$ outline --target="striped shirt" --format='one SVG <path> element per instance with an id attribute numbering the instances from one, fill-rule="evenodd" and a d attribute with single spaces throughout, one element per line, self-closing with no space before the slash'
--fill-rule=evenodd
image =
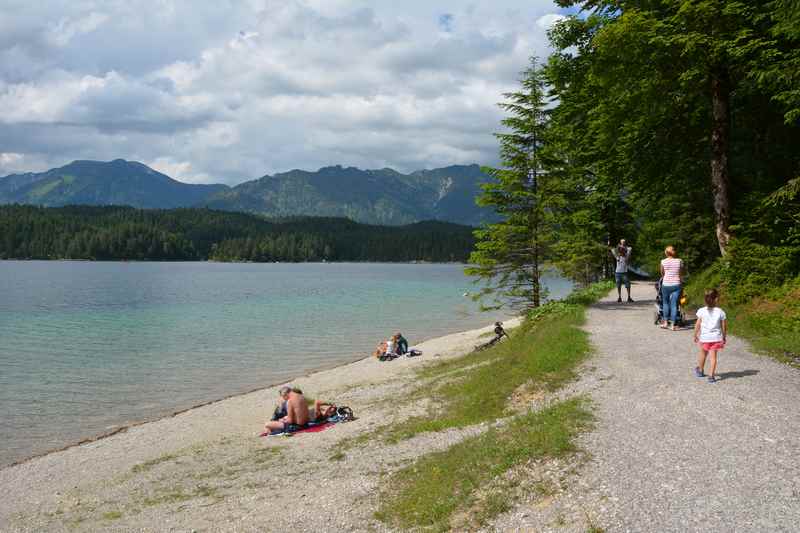
<path id="1" fill-rule="evenodd" d="M 662 285 L 669 286 L 680 285 L 681 281 L 680 273 L 682 268 L 682 259 L 669 257 L 662 260 L 661 263 L 664 273 Z"/>

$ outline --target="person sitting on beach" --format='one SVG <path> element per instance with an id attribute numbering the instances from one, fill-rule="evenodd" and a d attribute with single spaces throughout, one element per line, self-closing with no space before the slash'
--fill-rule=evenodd
<path id="1" fill-rule="evenodd" d="M 275 421 L 280 420 L 287 416 L 287 403 L 286 399 L 291 389 L 290 387 L 281 387 L 279 394 L 280 400 L 274 411 L 270 421 Z"/>
<path id="2" fill-rule="evenodd" d="M 269 431 L 281 430 L 286 431 L 298 429 L 306 427 L 310 419 L 308 404 L 300 389 L 284 386 L 279 391 L 281 399 L 285 402 L 286 414 L 284 417 L 277 420 L 272 420 L 266 423 L 265 428 Z"/>
<path id="3" fill-rule="evenodd" d="M 492 343 L 494 343 L 498 342 L 503 336 L 508 337 L 508 335 L 505 331 L 502 325 L 502 322 L 497 321 L 495 324 L 494 332 L 496 336 Z"/>
<path id="4" fill-rule="evenodd" d="M 485 343 L 474 347 L 479 351 L 489 348 L 493 346 L 497 343 L 504 337 L 509 337 L 502 325 L 502 322 L 497 321 L 495 324 L 494 331 L 495 335 L 492 339 Z"/>
<path id="5" fill-rule="evenodd" d="M 404 338 L 400 332 L 396 332 L 395 336 L 397 344 L 397 355 L 403 355 L 408 353 L 408 341 Z"/>
<path id="6" fill-rule="evenodd" d="M 383 357 L 386 353 L 387 349 L 387 342 L 382 340 L 376 348 L 373 355 L 377 358 L 379 358 Z"/>
<path id="7" fill-rule="evenodd" d="M 392 357 L 392 358 L 397 356 L 397 336 L 393 334 L 386 342 L 386 349 L 384 355 L 386 357 Z"/>

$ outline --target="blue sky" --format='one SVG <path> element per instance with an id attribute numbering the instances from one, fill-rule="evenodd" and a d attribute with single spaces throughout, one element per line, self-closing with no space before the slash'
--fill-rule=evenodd
<path id="1" fill-rule="evenodd" d="M 47 169 L 77 159 L 125 159 L 141 161 L 183 181 L 236 183 L 262 175 L 297 168 L 311 169 L 334 164 L 408 171 L 457 163 L 494 163 L 498 149 L 493 135 L 502 116 L 496 104 L 513 88 L 530 55 L 547 56 L 546 30 L 563 12 L 549 0 L 474 2 L 449 1 L 237 0 L 202 2 L 195 0 L 96 0 L 39 2 L 0 0 L 0 174 Z"/>

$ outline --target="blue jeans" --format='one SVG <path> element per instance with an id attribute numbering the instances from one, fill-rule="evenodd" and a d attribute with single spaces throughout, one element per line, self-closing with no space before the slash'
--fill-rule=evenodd
<path id="1" fill-rule="evenodd" d="M 681 290 L 681 284 L 668 286 L 662 285 L 661 289 L 662 303 L 662 318 L 669 321 L 674 325 L 678 315 L 678 301 Z"/>
<path id="2" fill-rule="evenodd" d="M 630 289 L 631 285 L 628 276 L 627 272 L 621 273 L 617 272 L 616 274 L 615 272 L 616 286 L 619 290 L 623 284 L 624 284 L 627 289 Z"/>

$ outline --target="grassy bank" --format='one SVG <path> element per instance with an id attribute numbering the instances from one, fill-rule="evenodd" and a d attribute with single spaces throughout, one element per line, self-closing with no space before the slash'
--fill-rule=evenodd
<path id="1" fill-rule="evenodd" d="M 718 288 L 721 294 L 720 307 L 725 310 L 729 320 L 730 334 L 749 340 L 755 349 L 780 361 L 800 367 L 800 277 L 776 284 L 766 277 L 758 277 L 756 272 L 753 279 L 741 281 L 730 275 L 730 271 L 723 263 L 719 263 L 691 278 L 686 290 L 690 307 L 698 308 L 703 306 L 703 293 L 706 288 Z"/>
<path id="2" fill-rule="evenodd" d="M 555 458 L 575 451 L 574 437 L 590 425 L 591 417 L 586 399 L 572 399 L 557 403 L 539 411 L 530 411 L 532 402 L 576 378 L 577 367 L 592 353 L 587 334 L 578 327 L 584 322 L 585 306 L 607 293 L 612 285 L 604 283 L 576 293 L 564 301 L 549 303 L 530 315 L 508 340 L 490 349 L 426 368 L 418 375 L 422 381 L 419 394 L 431 399 L 433 406 L 426 415 L 412 418 L 390 429 L 389 439 L 408 438 L 422 432 L 432 432 L 506 419 L 504 424 L 462 441 L 444 451 L 427 455 L 383 480 L 382 505 L 377 514 L 379 519 L 397 527 L 435 530 L 469 529 L 479 526 L 510 507 L 508 472 L 535 459 Z"/>

